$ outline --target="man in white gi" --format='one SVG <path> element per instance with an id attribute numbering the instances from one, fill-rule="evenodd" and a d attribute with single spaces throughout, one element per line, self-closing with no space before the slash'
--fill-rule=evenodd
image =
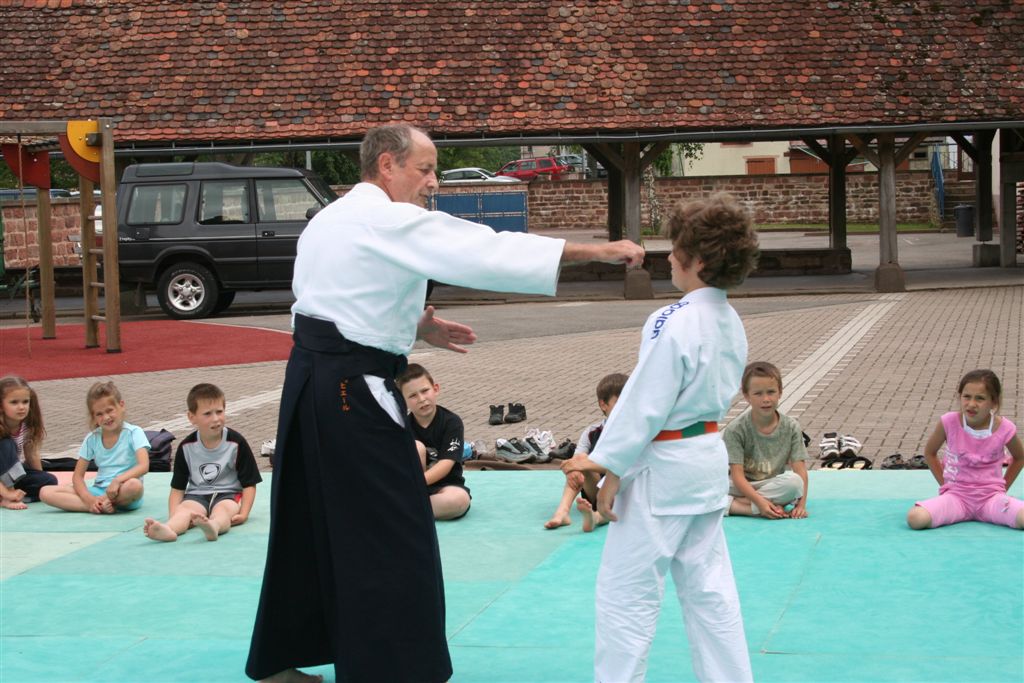
<path id="1" fill-rule="evenodd" d="M 271 503 L 271 526 L 264 580 L 246 671 L 251 678 L 278 681 L 319 680 L 296 668 L 333 663 L 337 682 L 441 683 L 453 674 L 445 636 L 444 592 L 434 521 L 414 440 L 405 423 L 404 401 L 393 383 L 417 337 L 434 345 L 460 352 L 476 338 L 471 328 L 434 317 L 432 307 L 423 308 L 428 279 L 488 290 L 554 294 L 561 263 L 593 261 L 639 265 L 644 249 L 629 241 L 585 245 L 520 233 L 505 233 L 423 208 L 438 186 L 436 149 L 425 132 L 404 124 L 369 130 L 360 148 L 362 183 L 314 216 L 300 238 L 293 282 L 295 344 L 288 363 L 280 410 Z"/>
<path id="2" fill-rule="evenodd" d="M 609 417 L 597 447 L 588 457 L 565 461 L 564 471 L 606 469 L 608 473 L 598 496 L 598 510 L 611 521 L 603 553 L 596 588 L 595 680 L 601 683 L 643 682 L 663 593 L 665 574 L 671 571 L 682 608 L 696 676 L 701 681 L 741 682 L 753 680 L 739 603 L 722 526 L 728 491 L 728 456 L 717 429 L 738 390 L 747 355 L 747 342 L 741 320 L 727 301 L 725 288 L 740 284 L 755 264 L 759 248 L 748 215 L 733 198 L 719 194 L 706 201 L 677 206 L 670 219 L 672 283 L 685 294 L 682 299 L 651 314 L 643 328 L 638 362 Z"/>

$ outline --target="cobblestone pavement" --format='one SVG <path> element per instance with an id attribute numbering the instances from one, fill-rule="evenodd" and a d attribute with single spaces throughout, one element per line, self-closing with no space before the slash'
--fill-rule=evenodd
<path id="1" fill-rule="evenodd" d="M 749 336 L 750 358 L 776 362 L 784 376 L 783 410 L 800 421 L 813 440 L 809 453 L 814 458 L 821 433 L 834 430 L 855 436 L 864 443 L 864 455 L 876 462 L 897 451 L 908 457 L 919 452 L 940 414 L 956 406 L 956 382 L 966 370 L 989 366 L 1001 377 L 1004 388 L 1002 414 L 1020 425 L 1024 422 L 1024 391 L 1021 374 L 1024 357 L 1024 285 L 883 294 L 861 293 L 763 297 L 734 300 Z M 639 344 L 640 302 L 557 301 L 466 307 L 444 312 L 452 319 L 476 315 L 522 322 L 516 336 L 486 335 L 465 356 L 418 345 L 410 360 L 424 364 L 442 386 L 441 402 L 464 418 L 467 439 L 485 441 L 491 449 L 496 437 L 522 436 L 527 428 L 551 429 L 557 438 L 577 438 L 583 427 L 599 417 L 593 388 L 604 374 L 632 369 Z M 114 378 L 125 396 L 129 421 L 147 428 L 165 427 L 181 438 L 191 430 L 184 416 L 184 396 L 194 383 L 210 380 L 223 388 L 228 398 L 229 424 L 245 435 L 257 452 L 263 440 L 274 438 L 285 362 L 264 363 L 119 375 Z M 43 456 L 74 454 L 86 432 L 85 391 L 96 377 L 35 382 L 49 430 Z M 517 425 L 488 426 L 488 404 L 513 402 L 525 404 L 529 420 Z M 539 322 L 551 318 L 583 318 L 600 311 L 603 329 L 582 329 Z M 287 330 L 287 315 L 228 319 L 224 321 Z M 666 301 L 645 302 L 652 312 Z M 743 409 L 739 399 L 730 416 Z"/>

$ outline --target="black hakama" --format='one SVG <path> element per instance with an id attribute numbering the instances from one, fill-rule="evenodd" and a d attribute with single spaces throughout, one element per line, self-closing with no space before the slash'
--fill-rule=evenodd
<path id="1" fill-rule="evenodd" d="M 331 322 L 296 315 L 293 349 L 287 367 L 280 409 L 272 485 L 270 534 L 261 595 L 245 673 L 258 680 L 283 670 L 334 663 L 337 682 L 440 683 L 450 678 L 452 669 L 446 641 L 444 591 L 436 531 L 424 477 L 410 430 L 396 423 L 371 394 L 362 375 L 384 376 L 388 387 L 404 407 L 392 380 L 407 362 L 404 357 L 347 341 Z"/>

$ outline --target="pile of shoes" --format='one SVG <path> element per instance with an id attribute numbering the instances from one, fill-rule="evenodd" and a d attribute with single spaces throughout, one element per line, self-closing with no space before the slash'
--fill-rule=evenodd
<path id="1" fill-rule="evenodd" d="M 508 405 L 508 410 L 505 414 L 505 406 L 501 404 L 495 405 L 490 405 L 490 413 L 488 421 L 488 425 L 500 425 L 504 423 L 510 424 L 525 421 L 527 418 L 525 406 L 523 404 L 510 402 Z"/>
<path id="2" fill-rule="evenodd" d="M 919 454 L 914 456 L 909 460 L 904 461 L 900 453 L 896 453 L 884 458 L 880 466 L 881 469 L 910 469 L 914 470 L 929 469 L 924 456 Z"/>
<path id="3" fill-rule="evenodd" d="M 860 456 L 862 446 L 861 442 L 851 435 L 844 435 L 832 431 L 824 433 L 819 444 L 821 464 L 821 469 L 844 469 L 867 470 L 872 468 L 872 462 L 867 458 Z"/>
<path id="4" fill-rule="evenodd" d="M 567 439 L 557 444 L 552 432 L 534 428 L 527 430 L 524 438 L 497 439 L 495 443 L 495 453 L 498 459 L 518 464 L 533 463 L 546 463 L 554 459 L 565 459 L 571 456 L 575 449 L 575 444 Z"/>

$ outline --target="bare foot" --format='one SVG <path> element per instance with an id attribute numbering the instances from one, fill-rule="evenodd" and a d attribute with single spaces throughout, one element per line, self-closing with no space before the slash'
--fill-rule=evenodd
<path id="1" fill-rule="evenodd" d="M 0 507 L 13 510 L 22 510 L 27 509 L 28 505 L 20 500 L 10 500 L 5 498 L 0 500 Z"/>
<path id="2" fill-rule="evenodd" d="M 151 518 L 146 518 L 143 531 L 146 536 L 153 540 L 165 542 L 174 542 L 178 537 L 177 533 L 165 524 L 157 521 Z"/>
<path id="3" fill-rule="evenodd" d="M 582 514 L 582 525 L 583 531 L 589 533 L 595 528 L 595 517 L 597 516 L 591 504 L 586 498 L 581 497 L 577 499 L 577 510 Z"/>
<path id="4" fill-rule="evenodd" d="M 560 515 L 556 512 L 551 519 L 544 524 L 545 529 L 554 529 L 569 525 L 571 524 L 571 519 L 568 512 Z"/>
<path id="5" fill-rule="evenodd" d="M 11 488 L 7 488 L 0 496 L 4 501 L 11 502 L 22 502 L 26 494 L 23 490 Z"/>
<path id="6" fill-rule="evenodd" d="M 261 683 L 319 683 L 323 681 L 322 675 L 312 675 L 304 673 L 296 669 L 292 668 L 277 673 L 265 679 L 262 679 Z"/>
<path id="7" fill-rule="evenodd" d="M 209 518 L 205 514 L 196 513 L 191 516 L 191 521 L 193 525 L 201 530 L 208 541 L 216 541 L 219 536 L 219 532 Z M 291 679 L 281 679 L 284 680 L 293 680 Z M 297 680 L 305 680 L 303 679 L 294 679 Z"/>

